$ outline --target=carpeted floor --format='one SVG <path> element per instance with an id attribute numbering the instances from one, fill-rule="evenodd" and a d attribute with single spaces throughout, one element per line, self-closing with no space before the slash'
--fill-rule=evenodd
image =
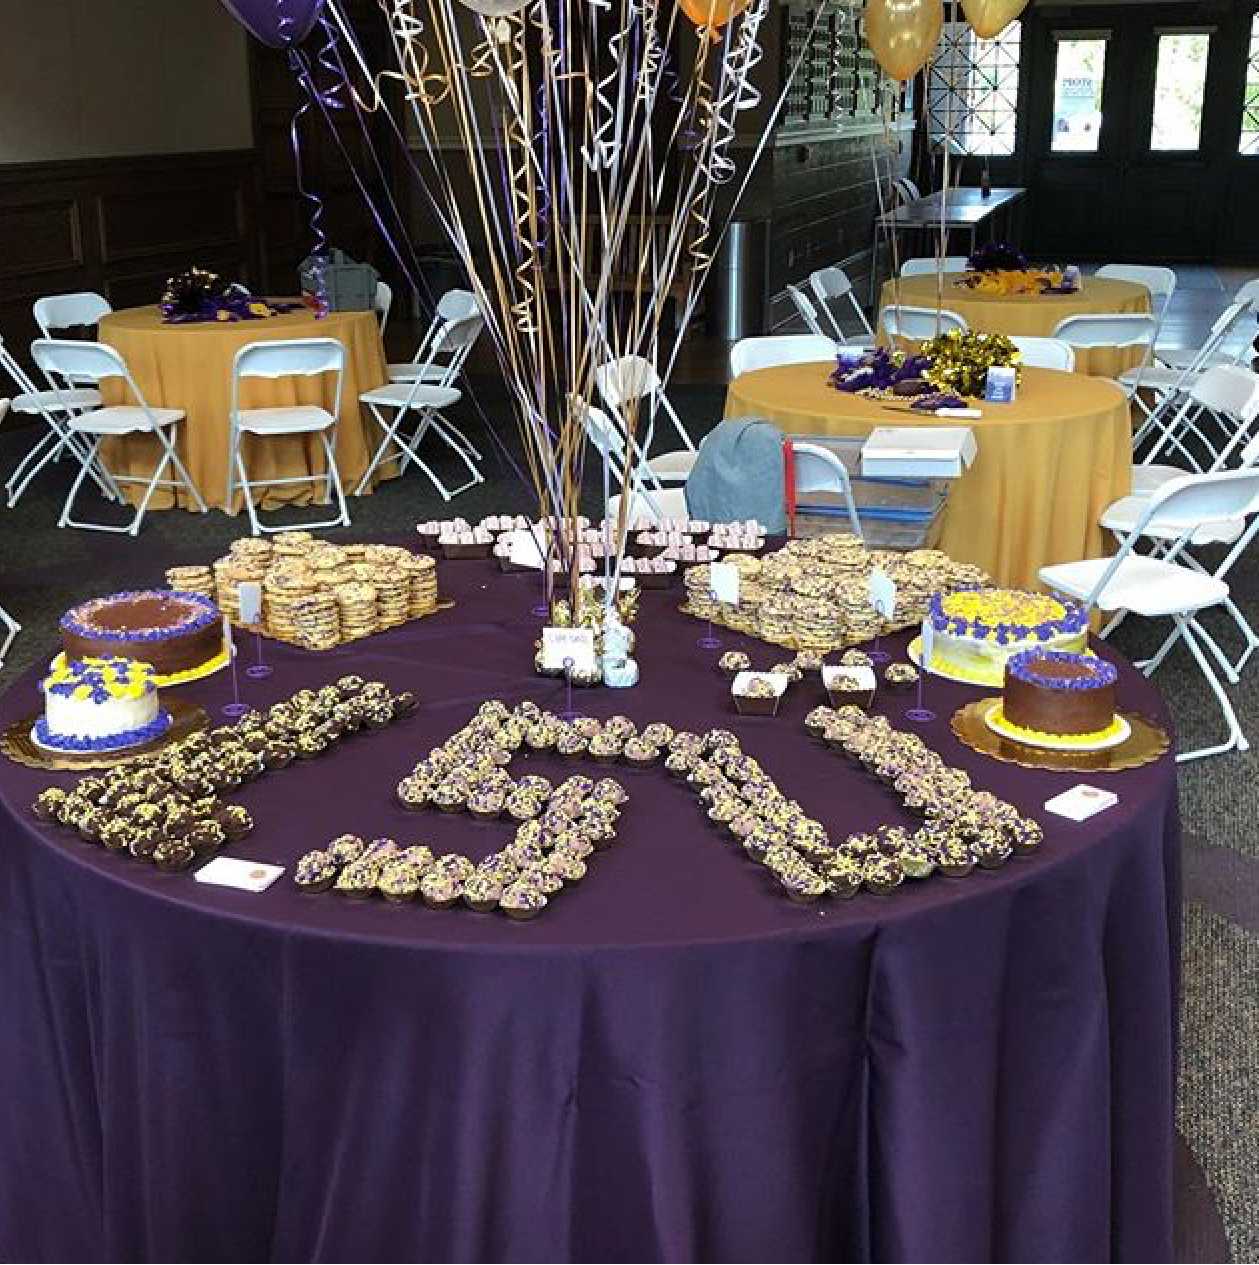
<path id="1" fill-rule="evenodd" d="M 1252 751 L 1181 766 L 1181 803 L 1187 833 L 1181 1065 L 1178 1126 L 1185 1144 L 1177 1155 L 1178 1259 L 1192 1261 L 1259 1259 L 1259 755 Z M 67 464 L 44 475 L 14 510 L 0 512 L 0 601 L 25 627 L 0 676 L 0 691 L 49 651 L 60 613 L 87 594 L 162 583 L 162 577 L 135 567 L 126 537 L 56 530 L 56 519 L 71 470 Z M 411 531 L 416 520 L 459 513 L 474 521 L 487 512 L 529 511 L 532 495 L 517 472 L 519 448 L 503 402 L 486 384 L 476 392 L 483 415 L 469 408 L 460 419 L 487 453 L 487 481 L 446 508 L 427 482 L 414 474 L 382 485 L 373 496 L 351 501 L 353 526 L 337 538 L 370 540 Z M 1217 706 L 1188 653 L 1178 647 L 1156 677 L 1169 701 L 1184 746 L 1215 742 L 1223 731 Z M 147 540 L 160 542 L 170 564 L 207 561 L 245 530 L 240 519 L 169 512 L 152 514 L 142 529 Z M 1175 329 L 1188 344 L 1226 302 L 1225 281 L 1212 269 L 1185 270 Z M 710 384 L 675 385 L 670 394 L 693 435 L 703 434 L 720 416 L 724 387 Z M 1245 731 L 1259 741 L 1259 661 L 1259 655 L 1229 693 Z M 1256 546 L 1230 576 L 1233 594 L 1251 622 L 1259 626 L 1259 550 Z M 1165 631 L 1128 620 L 1113 641 L 1130 658 L 1146 656 L 1160 644 Z M 8 475 L 35 433 L 0 427 L 0 475 Z M 1228 617 L 1212 614 L 1205 620 L 1227 650 L 1241 644 Z M 297 526 L 313 512 L 296 510 L 279 516 Z M 587 488 L 592 513 L 597 499 L 592 477 Z"/>

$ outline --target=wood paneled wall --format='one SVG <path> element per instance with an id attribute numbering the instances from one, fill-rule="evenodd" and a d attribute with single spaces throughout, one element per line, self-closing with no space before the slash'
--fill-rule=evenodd
<path id="1" fill-rule="evenodd" d="M 167 276 L 192 265 L 202 266 L 252 285 L 258 277 L 254 152 L 241 151 L 0 166 L 0 334 L 23 360 L 30 340 L 38 335 L 30 307 L 40 295 L 81 290 L 99 291 L 117 308 L 156 302 Z"/>

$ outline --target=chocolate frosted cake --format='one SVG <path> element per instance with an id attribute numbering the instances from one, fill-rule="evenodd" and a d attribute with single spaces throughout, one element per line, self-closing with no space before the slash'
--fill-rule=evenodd
<path id="1" fill-rule="evenodd" d="M 220 656 L 225 648 L 220 611 L 212 600 L 198 593 L 166 590 L 144 590 L 93 598 L 69 610 L 59 622 L 66 660 L 115 657 L 150 663 L 160 678 L 171 678 L 198 669 Z"/>
<path id="2" fill-rule="evenodd" d="M 1028 650 L 1010 659 L 1006 666 L 1002 707 L 1004 718 L 1010 725 L 1041 734 L 1074 736 L 1096 734 L 1108 730 L 1115 718 L 1116 669 L 1108 661 L 1081 654 L 1043 650 Z"/>

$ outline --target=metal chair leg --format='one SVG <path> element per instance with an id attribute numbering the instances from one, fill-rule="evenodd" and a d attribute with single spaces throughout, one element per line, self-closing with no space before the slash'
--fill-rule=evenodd
<path id="1" fill-rule="evenodd" d="M 1216 698 L 1228 727 L 1228 740 L 1224 743 L 1187 752 L 1179 752 L 1176 757 L 1177 762 L 1184 762 L 1227 752 L 1234 749 L 1244 751 L 1249 749 L 1249 744 L 1240 727 L 1234 710 L 1223 688 L 1214 674 L 1206 657 L 1197 643 L 1196 636 L 1202 630 L 1195 619 L 1177 615 L 1174 620 L 1183 633 L 1184 638 Z"/>

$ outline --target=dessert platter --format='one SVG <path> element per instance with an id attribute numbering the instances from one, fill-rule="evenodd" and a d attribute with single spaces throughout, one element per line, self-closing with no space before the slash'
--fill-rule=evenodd
<path id="1" fill-rule="evenodd" d="M 691 566 L 683 575 L 687 596 L 683 613 L 795 650 L 835 651 L 917 624 L 926 616 L 933 596 L 985 584 L 987 577 L 978 567 L 954 562 L 941 551 L 925 549 L 901 553 L 867 549 L 854 536 L 841 534 L 791 541 L 781 549 L 761 557 L 735 551 L 722 559 L 740 569 L 740 604 L 734 608 L 713 599 L 708 565 Z M 893 618 L 885 619 L 870 604 L 869 581 L 876 567 L 897 585 Z"/>
<path id="2" fill-rule="evenodd" d="M 171 567 L 165 575 L 172 587 L 192 591 L 213 600 L 233 625 L 246 626 L 241 618 L 240 584 L 253 582 L 261 586 L 261 624 L 247 626 L 268 637 L 316 650 L 326 650 L 449 608 L 439 597 L 435 559 L 398 546 L 379 544 L 333 544 L 302 531 L 278 532 L 270 539 L 246 537 L 233 541 L 228 553 L 208 566 Z"/>
<path id="3" fill-rule="evenodd" d="M 159 706 L 155 669 L 147 663 L 123 658 L 90 658 L 65 661 L 40 683 L 44 698 L 44 711 L 31 730 L 31 740 L 46 751 L 107 754 L 149 744 L 167 734 L 173 722 L 170 713 Z"/>

